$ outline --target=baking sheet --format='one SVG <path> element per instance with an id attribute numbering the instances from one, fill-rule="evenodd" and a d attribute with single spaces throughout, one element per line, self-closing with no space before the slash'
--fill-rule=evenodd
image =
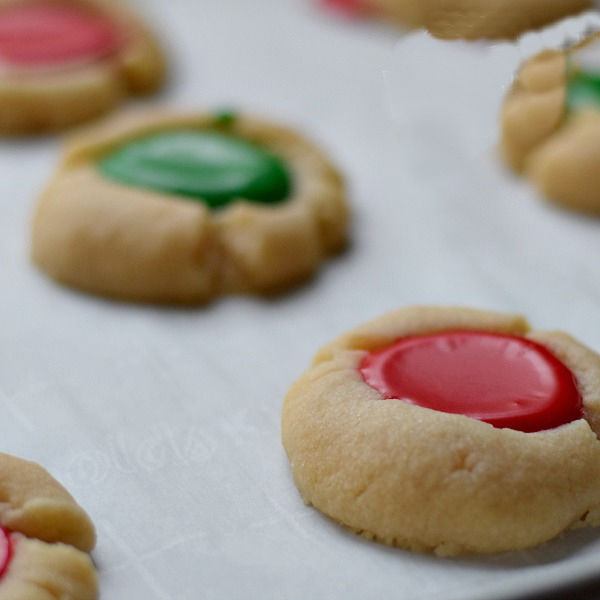
<path id="1" fill-rule="evenodd" d="M 46 279 L 28 263 L 28 229 L 34 200 L 58 161 L 57 139 L 0 143 L 0 403 L 5 414 L 2 450 L 43 464 L 63 482 L 89 512 L 98 526 L 99 542 L 94 557 L 100 570 L 102 597 L 110 600 L 357 598 L 391 596 L 408 600 L 499 599 L 594 573 L 600 563 L 599 531 L 579 530 L 535 550 L 483 558 L 445 560 L 384 547 L 355 537 L 301 503 L 280 444 L 280 406 L 288 386 L 307 366 L 316 348 L 350 327 L 399 306 L 418 303 L 453 304 L 522 312 L 539 328 L 561 328 L 600 350 L 599 222 L 553 208 L 540 200 L 526 183 L 510 176 L 496 160 L 490 108 L 507 82 L 487 70 L 471 50 L 450 51 L 441 63 L 438 44 L 419 36 L 407 38 L 380 24 L 352 22 L 323 13 L 305 0 L 139 0 L 138 5 L 169 44 L 174 71 L 168 91 L 157 101 L 185 108 L 237 105 L 297 126 L 327 149 L 348 177 L 354 213 L 353 244 L 347 253 L 328 263 L 313 282 L 278 299 L 226 298 L 202 309 L 168 309 L 109 302 L 60 288 Z M 423 95 L 417 74 L 430 71 L 440 85 Z M 508 74 L 516 57 L 513 50 L 493 64 Z"/>

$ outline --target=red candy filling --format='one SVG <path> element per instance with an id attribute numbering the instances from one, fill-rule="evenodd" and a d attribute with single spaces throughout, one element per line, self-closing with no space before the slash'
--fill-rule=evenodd
<path id="1" fill-rule="evenodd" d="M 359 370 L 366 383 L 378 391 L 386 399 L 399 399 L 415 405 L 443 412 L 465 415 L 488 423 L 496 427 L 528 432 L 551 429 L 583 417 L 583 404 L 573 373 L 547 349 L 534 341 L 521 337 L 473 331 L 453 331 L 428 335 L 403 338 L 388 347 L 369 353 L 360 364 Z"/>
<path id="2" fill-rule="evenodd" d="M 13 555 L 13 546 L 10 537 L 10 532 L 4 528 L 0 528 L 0 579 L 6 574 Z"/>
<path id="3" fill-rule="evenodd" d="M 361 16 L 365 14 L 367 8 L 366 5 L 366 0 L 318 0 L 324 6 L 351 16 Z"/>
<path id="4" fill-rule="evenodd" d="M 0 61 L 22 67 L 52 66 L 84 60 L 98 59 L 117 51 L 121 43 L 121 35 L 116 25 L 106 18 L 91 11 L 57 3 L 47 4 L 24 3 L 11 6 L 0 10 Z"/>

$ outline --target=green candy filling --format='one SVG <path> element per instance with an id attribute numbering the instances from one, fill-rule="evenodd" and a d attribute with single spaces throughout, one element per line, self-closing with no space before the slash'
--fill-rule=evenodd
<path id="1" fill-rule="evenodd" d="M 99 161 L 98 168 L 104 176 L 123 184 L 174 194 L 205 203 L 211 208 L 220 208 L 237 199 L 266 204 L 275 204 L 288 199 L 292 189 L 291 176 L 285 162 L 262 147 L 233 136 L 210 130 L 163 131 L 125 144 Z"/>
<path id="2" fill-rule="evenodd" d="M 567 88 L 567 108 L 569 112 L 573 112 L 587 108 L 593 108 L 600 109 L 600 73 L 587 72 L 581 71 L 570 71 L 569 74 Z"/>

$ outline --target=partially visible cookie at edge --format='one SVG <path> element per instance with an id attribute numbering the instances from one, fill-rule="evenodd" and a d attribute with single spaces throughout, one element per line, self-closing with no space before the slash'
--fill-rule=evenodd
<path id="1" fill-rule="evenodd" d="M 165 59 L 158 43 L 145 25 L 120 2 L 109 0 L 0 0 L 0 134 L 12 135 L 33 134 L 57 131 L 95 118 L 113 109 L 128 96 L 153 92 L 163 83 L 165 72 Z"/>
<path id="2" fill-rule="evenodd" d="M 326 4 L 360 15 L 377 17 L 397 23 L 405 27 L 424 27 L 434 36 L 444 39 L 510 39 L 515 38 L 527 31 L 540 28 L 562 18 L 582 12 L 592 6 L 590 0 L 495 0 L 488 2 L 474 0 L 321 0 Z"/>
<path id="3" fill-rule="evenodd" d="M 599 89 L 600 75 L 600 34 L 593 34 L 575 46 L 565 50 L 545 50 L 526 61 L 522 66 L 505 100 L 501 115 L 501 146 L 503 155 L 509 166 L 532 180 L 543 196 L 562 207 L 596 215 L 600 214 L 600 99 Z"/>
<path id="4" fill-rule="evenodd" d="M 98 584 L 96 571 L 88 553 L 94 548 L 96 536 L 93 524 L 87 515 L 64 488 L 44 469 L 37 464 L 5 454 L 0 454 L 0 494 L 3 500 L 0 509 L 0 600 L 52 600 L 59 597 L 68 600 L 96 600 L 98 596 Z"/>

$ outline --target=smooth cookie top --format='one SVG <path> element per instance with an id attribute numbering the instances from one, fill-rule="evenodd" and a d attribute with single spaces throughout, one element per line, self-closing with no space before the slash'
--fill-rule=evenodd
<path id="1" fill-rule="evenodd" d="M 82 61 L 96 60 L 115 53 L 122 45 L 122 36 L 118 26 L 107 18 L 93 11 L 57 2 L 58 3 L 25 3 L 13 5 L 0 10 L 0 61 L 15 67 L 26 68 L 52 67 Z"/>
<path id="2" fill-rule="evenodd" d="M 147 136 L 125 144 L 101 160 L 98 166 L 103 175 L 120 183 L 178 195 L 203 202 L 212 208 L 220 208 L 238 199 L 264 204 L 277 204 L 287 199 L 292 192 L 292 181 L 288 167 L 282 160 L 262 147 L 240 138 L 212 130 L 183 130 L 179 131 L 167 131 Z"/>

